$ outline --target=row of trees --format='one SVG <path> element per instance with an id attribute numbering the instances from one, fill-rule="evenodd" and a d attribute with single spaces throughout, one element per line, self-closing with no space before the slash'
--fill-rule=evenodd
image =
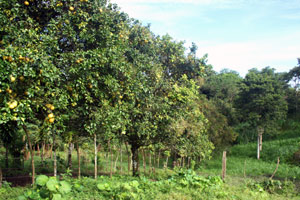
<path id="1" fill-rule="evenodd" d="M 298 101 L 297 88 L 288 87 L 289 80 L 298 80 L 298 66 L 289 73 L 280 74 L 268 67 L 260 71 L 252 68 L 244 79 L 235 72 L 227 70 L 217 73 L 207 63 L 207 56 L 200 58 L 196 57 L 197 46 L 193 44 L 187 53 L 182 42 L 174 41 L 169 35 L 158 36 L 151 32 L 149 26 L 144 26 L 138 21 L 130 18 L 115 5 L 103 0 L 88 1 L 80 0 L 53 1 L 37 0 L 5 0 L 0 3 L 0 135 L 5 148 L 18 157 L 26 143 L 31 153 L 33 181 L 35 172 L 34 167 L 33 145 L 38 144 L 52 143 L 54 152 L 54 165 L 56 166 L 55 152 L 57 138 L 69 145 L 70 149 L 75 142 L 78 150 L 83 138 L 92 138 L 94 142 L 95 159 L 95 179 L 97 175 L 97 144 L 125 143 L 130 145 L 132 156 L 132 165 L 133 175 L 137 175 L 139 166 L 138 157 L 138 150 L 144 147 L 155 145 L 161 150 L 183 158 L 207 158 L 215 147 L 220 148 L 238 141 L 253 141 L 259 129 L 259 141 L 262 141 L 262 134 L 273 133 L 280 120 L 284 120 L 289 106 L 291 112 Z"/>
<path id="2" fill-rule="evenodd" d="M 57 137 L 63 137 L 65 142 L 70 144 L 79 142 L 81 138 L 89 137 L 94 139 L 95 152 L 95 177 L 97 177 L 97 144 L 98 140 L 110 142 L 117 140 L 123 142 L 127 142 L 131 148 L 133 163 L 132 167 L 133 175 L 137 175 L 138 169 L 138 151 L 140 147 L 156 144 L 161 144 L 163 148 L 171 150 L 178 155 L 183 157 L 200 156 L 204 157 L 210 153 L 213 147 L 206 134 L 206 125 L 207 121 L 201 110 L 197 79 L 203 76 L 206 65 L 205 58 L 197 58 L 192 50 L 187 56 L 182 42 L 177 42 L 167 35 L 162 37 L 154 35 L 149 28 L 141 25 L 138 21 L 131 19 L 115 5 L 102 1 L 43 1 L 39 0 L 25 1 L 16 0 L 12 1 L 0 1 L 0 53 L 1 57 L 0 82 L 1 116 L 0 114 L 1 138 L 7 146 L 14 142 L 14 135 L 22 134 L 26 135 L 28 148 L 31 153 L 32 181 L 34 181 L 34 156 L 33 147 L 34 143 L 51 139 L 54 147 L 54 163 L 56 167 L 55 150 Z"/>

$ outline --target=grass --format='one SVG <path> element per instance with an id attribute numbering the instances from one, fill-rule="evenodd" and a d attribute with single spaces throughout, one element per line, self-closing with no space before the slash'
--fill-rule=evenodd
<path id="1" fill-rule="evenodd" d="M 280 157 L 281 162 L 287 163 L 291 163 L 292 161 L 293 153 L 299 150 L 300 138 L 299 136 L 298 138 L 280 139 L 269 141 L 263 142 L 263 146 L 260 159 L 264 161 L 275 162 L 276 162 L 278 157 Z M 235 146 L 230 149 L 229 154 L 231 156 L 243 158 L 256 158 L 257 143 L 248 143 L 248 144 L 238 145 Z"/>
<path id="2" fill-rule="evenodd" d="M 259 176 L 270 177 L 273 173 L 276 167 L 277 163 L 277 158 L 280 157 L 280 163 L 277 171 L 275 175 L 275 178 L 283 179 L 287 178 L 291 180 L 295 179 L 300 180 L 300 169 L 299 162 L 297 166 L 296 163 L 292 161 L 293 153 L 299 150 L 300 137 L 295 137 L 289 138 L 288 134 L 294 134 L 291 132 L 285 134 L 285 136 L 275 140 L 263 142 L 263 149 L 261 152 L 261 156 L 260 160 L 256 160 L 256 151 L 257 145 L 256 143 L 252 143 L 236 145 L 229 149 L 227 155 L 227 174 L 237 176 L 244 176 L 244 174 L 248 177 L 254 177 Z M 222 156 L 221 152 L 214 154 L 213 159 L 205 161 L 200 167 L 199 170 L 204 173 L 213 174 L 220 174 L 222 167 Z"/>
<path id="3" fill-rule="evenodd" d="M 270 177 L 273 173 L 276 167 L 276 162 L 268 162 L 251 158 L 243 158 L 231 156 L 227 156 L 227 174 L 234 176 L 242 176 L 243 178 L 245 172 L 246 177 L 252 177 L 259 176 Z M 300 167 L 288 164 L 280 163 L 277 171 L 274 178 L 278 178 L 282 179 L 287 178 L 292 180 L 295 179 L 300 180 Z M 198 170 L 202 173 L 210 174 L 219 175 L 221 174 L 222 166 L 222 160 L 221 155 L 211 160 L 204 162 L 202 166 Z"/>
<path id="4" fill-rule="evenodd" d="M 74 179 L 73 177 L 64 179 L 72 185 L 72 191 L 65 197 L 70 200 L 91 199 L 132 199 L 147 200 L 158 199 L 181 200 L 203 199 L 204 200 L 218 199 L 235 200 L 250 200 L 255 199 L 262 200 L 266 199 L 281 200 L 286 199 L 299 200 L 300 196 L 292 190 L 294 187 L 289 187 L 285 190 L 269 192 L 264 186 L 262 180 L 254 180 L 251 178 L 243 178 L 236 176 L 228 176 L 224 184 L 219 177 L 206 177 L 191 173 L 185 173 L 174 173 L 170 176 L 159 179 L 155 179 L 147 177 L 142 177 L 138 178 L 129 176 L 114 176 L 111 178 L 104 176 L 99 177 L 95 180 L 91 178 Z M 6 186 L 0 189 L 0 199 L 15 199 L 19 196 L 24 194 L 28 191 L 39 191 L 38 188 L 31 187 L 23 188 L 11 188 Z M 108 189 L 99 189 L 98 184 L 106 187 Z M 134 181 L 138 182 L 135 186 L 131 185 Z M 294 186 L 293 183 L 289 182 L 289 186 Z M 159 176 L 161 172 L 157 174 Z"/>

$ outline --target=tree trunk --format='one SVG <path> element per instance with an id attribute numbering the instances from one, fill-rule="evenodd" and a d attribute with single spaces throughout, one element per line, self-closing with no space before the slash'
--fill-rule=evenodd
<path id="1" fill-rule="evenodd" d="M 40 156 L 40 146 L 41 145 L 37 144 L 37 156 Z"/>
<path id="2" fill-rule="evenodd" d="M 160 157 L 161 153 L 160 149 L 158 153 L 157 164 L 157 168 L 161 167 L 160 166 Z"/>
<path id="3" fill-rule="evenodd" d="M 50 146 L 48 142 L 46 145 L 46 148 L 45 157 L 49 158 L 50 154 L 49 151 L 50 153 Z"/>
<path id="4" fill-rule="evenodd" d="M 223 151 L 222 164 L 222 180 L 225 181 L 226 175 L 226 151 Z"/>
<path id="5" fill-rule="evenodd" d="M 131 164 L 130 166 L 131 162 L 130 164 L 131 160 L 130 155 L 131 155 L 129 151 L 128 144 L 128 142 L 125 143 L 127 152 L 128 160 L 128 174 L 130 174 L 131 167 L 130 169 Z"/>
<path id="6" fill-rule="evenodd" d="M 190 168 L 190 163 L 191 159 L 192 158 L 188 157 L 187 166 L 187 168 Z"/>
<path id="7" fill-rule="evenodd" d="M 29 135 L 29 133 L 26 126 L 24 125 L 22 125 L 23 129 L 24 130 L 26 134 L 27 140 L 29 147 L 29 148 L 31 155 L 31 159 L 32 175 L 32 184 L 36 183 L 35 182 L 35 171 L 34 158 L 34 154 L 32 148 L 31 141 Z"/>
<path id="8" fill-rule="evenodd" d="M 139 176 L 139 163 L 138 150 L 138 146 L 133 145 L 131 146 L 132 158 L 132 175 L 135 176 Z"/>
<path id="9" fill-rule="evenodd" d="M 164 167 L 165 168 L 169 167 L 168 166 L 168 162 L 169 156 L 167 156 L 166 161 Z"/>
<path id="10" fill-rule="evenodd" d="M 142 151 L 143 161 L 144 175 L 146 175 L 146 159 L 145 161 L 146 157 L 145 159 L 145 152 L 143 148 Z"/>
<path id="11" fill-rule="evenodd" d="M 44 162 L 45 148 L 45 143 L 43 140 L 42 144 L 41 155 L 40 153 L 42 165 L 44 166 Z"/>
<path id="12" fill-rule="evenodd" d="M 257 139 L 257 158 L 259 161 L 260 157 L 260 137 L 258 134 Z"/>
<path id="13" fill-rule="evenodd" d="M 56 136 L 54 131 L 53 133 L 53 145 L 51 145 L 51 158 L 53 158 L 53 163 L 54 173 L 54 177 L 58 176 L 57 175 L 57 163 L 56 148 Z"/>
<path id="14" fill-rule="evenodd" d="M 50 145 L 50 156 L 52 160 L 53 157 L 53 145 Z"/>
<path id="15" fill-rule="evenodd" d="M 156 151 L 154 151 L 153 158 L 153 165 L 152 170 L 155 175 L 155 173 L 156 159 L 157 155 L 156 157 Z"/>
<path id="16" fill-rule="evenodd" d="M 260 151 L 262 151 L 262 140 L 263 142 L 262 138 L 262 134 L 260 134 Z"/>
<path id="17" fill-rule="evenodd" d="M 110 154 L 110 178 L 112 178 L 113 163 L 113 152 L 111 147 L 111 143 L 109 146 Z"/>
<path id="18" fill-rule="evenodd" d="M 97 147 L 97 151 L 100 152 L 101 150 L 101 144 L 98 144 Z"/>
<path id="19" fill-rule="evenodd" d="M 97 138 L 95 133 L 94 135 L 94 178 L 97 179 L 97 173 L 98 175 L 97 170 Z"/>
<path id="20" fill-rule="evenodd" d="M 120 144 L 120 171 L 121 175 L 123 171 L 122 164 L 123 161 L 122 156 L 122 144 Z"/>
<path id="21" fill-rule="evenodd" d="M 151 174 L 152 170 L 152 164 L 151 155 L 151 151 L 149 151 L 149 174 Z"/>
<path id="22" fill-rule="evenodd" d="M 153 159 L 152 171 L 154 175 L 156 173 L 155 169 L 157 168 L 155 168 L 156 164 L 156 153 L 154 150 Z"/>
<path id="23" fill-rule="evenodd" d="M 68 168 L 71 169 L 72 169 L 72 154 L 73 146 L 71 142 L 69 142 L 68 153 Z"/>
<path id="24" fill-rule="evenodd" d="M 264 132 L 264 128 L 259 126 L 257 127 L 258 139 L 257 154 L 257 159 L 260 159 L 260 151 L 262 151 L 262 136 Z"/>
<path id="25" fill-rule="evenodd" d="M 80 155 L 80 151 L 78 142 L 77 140 L 76 145 L 77 156 L 78 164 L 78 177 L 80 180 L 81 176 L 81 170 Z"/>
<path id="26" fill-rule="evenodd" d="M 118 150 L 117 152 L 116 150 L 116 155 L 117 153 L 114 166 L 114 172 L 117 172 L 117 163 L 119 156 Z"/>

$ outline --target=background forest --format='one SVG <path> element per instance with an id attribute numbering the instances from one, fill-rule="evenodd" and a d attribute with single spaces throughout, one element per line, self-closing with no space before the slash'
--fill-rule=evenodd
<path id="1" fill-rule="evenodd" d="M 92 176 L 96 179 L 102 174 L 124 174 L 131 169 L 133 176 L 155 174 L 157 170 L 167 175 L 169 169 L 187 168 L 200 170 L 209 174 L 208 169 L 213 169 L 214 162 L 218 162 L 220 152 L 226 150 L 237 159 L 251 158 L 254 166 L 257 158 L 262 159 L 260 166 L 264 165 L 263 161 L 272 163 L 272 169 L 265 174 L 270 175 L 274 170 L 278 156 L 292 175 L 278 170 L 279 177 L 294 180 L 300 180 L 299 121 L 298 107 L 299 97 L 300 63 L 288 72 L 278 73 L 270 67 L 249 70 L 245 77 L 241 77 L 237 72 L 226 69 L 220 72 L 213 71 L 213 66 L 207 64 L 207 54 L 200 58 L 196 56 L 197 47 L 194 43 L 188 50 L 184 46 L 184 42 L 175 40 L 169 35 L 159 36 L 152 32 L 149 26 L 144 26 L 137 20 L 120 11 L 119 7 L 104 0 L 91 1 L 85 0 L 75 1 L 5 0 L 0 3 L 0 170 L 5 181 L 10 177 L 27 176 L 41 187 L 55 180 L 39 176 L 37 180 L 35 174 L 43 174 L 55 176 L 68 172 L 70 176 Z M 60 198 L 67 191 L 59 192 L 48 188 L 49 198 Z M 107 189 L 107 185 L 97 185 L 100 191 L 113 191 Z M 138 188 L 133 180 L 129 188 Z M 242 174 L 243 167 L 232 173 Z M 211 182 L 221 184 L 221 180 L 215 179 Z M 59 187 L 67 187 L 63 181 Z M 278 147 L 291 147 L 282 150 Z M 144 197 L 129 197 L 139 199 Z M 195 173 L 189 176 L 196 177 Z"/>

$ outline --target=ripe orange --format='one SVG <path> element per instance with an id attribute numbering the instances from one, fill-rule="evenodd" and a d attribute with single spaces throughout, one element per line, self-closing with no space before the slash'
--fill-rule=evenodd
<path id="1" fill-rule="evenodd" d="M 54 118 L 54 114 L 53 113 L 49 113 L 51 114 L 48 114 L 48 118 Z"/>
<path id="2" fill-rule="evenodd" d="M 12 93 L 12 90 L 8 88 L 7 90 L 6 88 L 6 92 L 10 94 Z"/>
<path id="3" fill-rule="evenodd" d="M 15 82 L 16 78 L 14 76 L 10 75 L 10 78 L 11 82 Z"/>

